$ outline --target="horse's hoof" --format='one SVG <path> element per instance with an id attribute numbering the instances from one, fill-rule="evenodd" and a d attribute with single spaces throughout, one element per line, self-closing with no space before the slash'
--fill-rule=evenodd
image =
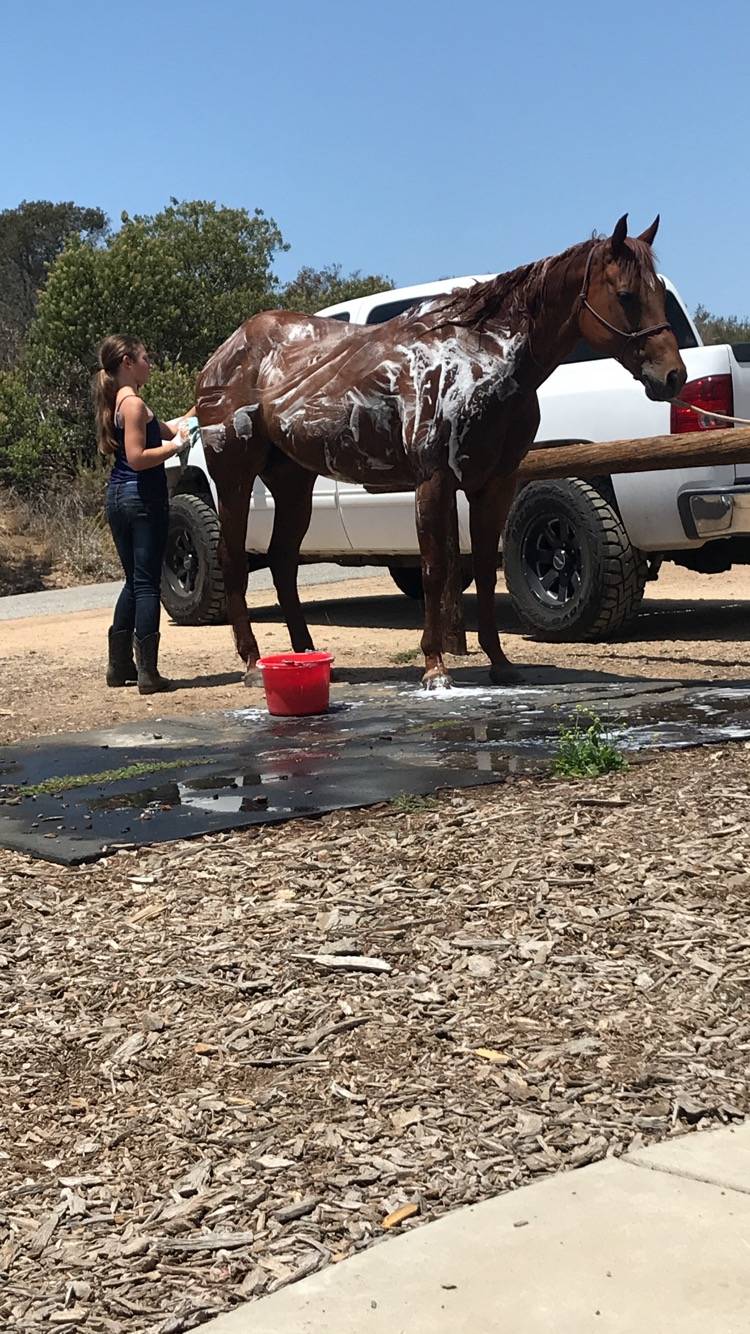
<path id="1" fill-rule="evenodd" d="M 248 665 L 243 680 L 243 684 L 248 688 L 254 688 L 262 686 L 262 675 L 257 665 Z"/>
<path id="2" fill-rule="evenodd" d="M 507 663 L 491 666 L 489 674 L 492 684 L 500 686 L 509 686 L 522 684 L 525 680 L 525 674 L 511 663 Z"/>
<path id="3" fill-rule="evenodd" d="M 435 691 L 439 689 L 450 689 L 453 684 L 452 679 L 446 672 L 440 672 L 433 674 L 427 673 L 422 679 L 422 686 L 425 691 Z"/>

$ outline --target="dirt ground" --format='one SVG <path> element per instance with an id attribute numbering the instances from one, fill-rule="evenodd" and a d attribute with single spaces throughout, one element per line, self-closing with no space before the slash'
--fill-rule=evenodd
<path id="1" fill-rule="evenodd" d="M 493 787 L 113 854 L 90 866 L 66 869 L 0 850 L 0 1328 L 43 1334 L 181 1334 L 220 1311 L 284 1285 L 387 1237 L 390 1227 L 414 1227 L 460 1205 L 663 1138 L 739 1121 L 748 1110 L 750 941 L 750 748 L 738 743 L 664 756 L 595 782 L 510 778 Z M 164 630 L 164 667 L 184 684 L 171 695 L 149 700 L 102 683 L 108 615 L 84 614 L 0 624 L 0 718 L 7 738 L 260 702 L 241 685 L 228 629 Z M 592 680 L 624 675 L 747 680 L 749 576 L 709 579 L 666 572 L 629 635 L 613 645 L 537 645 L 517 634 L 506 599 L 500 608 L 509 653 L 516 661 L 554 664 Z M 307 592 L 317 643 L 332 649 L 344 680 L 407 674 L 417 681 L 418 609 L 380 579 Z M 287 647 L 271 607 L 255 615 L 263 649 Z M 482 660 L 473 654 L 458 671 L 476 676 Z"/>
<path id="2" fill-rule="evenodd" d="M 34 735 L 96 727 L 128 719 L 170 716 L 263 704 L 262 690 L 245 688 L 228 626 L 189 628 L 163 624 L 161 669 L 180 683 L 169 696 L 141 698 L 133 688 L 109 690 L 104 683 L 108 613 L 97 612 L 0 622 L 0 744 Z M 657 583 L 650 584 L 641 615 L 617 643 L 556 645 L 537 643 L 521 635 L 506 594 L 499 597 L 499 622 L 506 650 L 515 663 L 555 665 L 597 680 L 613 675 L 721 679 L 750 677 L 750 572 L 740 570 L 717 576 L 701 576 L 666 566 Z M 397 592 L 388 575 L 306 589 L 304 597 L 316 646 L 334 652 L 339 677 L 355 680 L 394 678 L 419 679 L 420 606 Z M 270 593 L 265 604 L 253 609 L 261 651 L 281 651 L 288 647 L 286 632 Z M 474 631 L 475 599 L 471 592 L 466 598 L 470 656 L 453 662 L 459 679 L 481 679 L 486 660 L 478 650 Z"/>

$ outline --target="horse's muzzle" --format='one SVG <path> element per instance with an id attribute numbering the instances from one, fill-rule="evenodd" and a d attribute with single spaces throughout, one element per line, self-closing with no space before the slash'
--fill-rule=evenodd
<path id="1" fill-rule="evenodd" d="M 668 401 L 675 397 L 679 394 L 687 379 L 687 372 L 685 367 L 671 369 L 665 377 L 660 376 L 652 371 L 644 369 L 640 377 L 645 389 L 647 397 L 653 401 Z"/>

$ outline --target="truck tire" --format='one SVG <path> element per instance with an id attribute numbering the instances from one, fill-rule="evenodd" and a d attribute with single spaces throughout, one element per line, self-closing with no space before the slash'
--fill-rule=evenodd
<path id="1" fill-rule="evenodd" d="M 521 490 L 509 513 L 503 544 L 503 561 L 506 584 L 514 607 L 525 630 L 546 641 L 604 640 L 614 635 L 636 612 L 643 595 L 649 567 L 644 553 L 631 545 L 621 520 L 613 505 L 592 485 L 578 478 L 533 483 Z"/>
<path id="2" fill-rule="evenodd" d="M 401 592 L 412 599 L 421 601 L 424 597 L 421 568 L 420 566 L 391 565 L 387 567 L 394 582 Z M 462 565 L 462 590 L 466 590 L 473 580 L 473 572 L 470 560 L 463 560 Z"/>
<path id="3" fill-rule="evenodd" d="M 169 530 L 161 580 L 161 602 L 174 622 L 180 625 L 218 624 L 226 621 L 226 602 L 218 549 L 220 533 L 219 520 L 212 506 L 199 497 L 191 494 L 178 494 L 170 500 Z"/>

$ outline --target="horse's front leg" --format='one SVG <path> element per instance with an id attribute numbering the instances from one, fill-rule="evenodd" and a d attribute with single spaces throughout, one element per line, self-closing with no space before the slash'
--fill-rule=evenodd
<path id="1" fill-rule="evenodd" d="M 227 449 L 222 454 L 207 457 L 209 472 L 216 485 L 220 526 L 220 538 L 218 552 L 221 564 L 228 612 L 237 650 L 246 668 L 245 685 L 258 684 L 257 662 L 260 655 L 258 646 L 252 627 L 246 602 L 248 575 L 246 541 L 250 501 L 256 470 L 243 451 Z"/>
<path id="2" fill-rule="evenodd" d="M 441 612 L 441 602 L 447 570 L 445 536 L 450 520 L 450 507 L 455 504 L 455 480 L 445 471 L 436 471 L 429 479 L 419 483 L 416 489 L 416 524 L 421 557 L 425 610 L 424 630 L 421 645 L 425 660 L 425 670 L 422 680 L 425 687 L 431 689 L 451 684 L 443 659 L 443 620 Z"/>
<path id="3" fill-rule="evenodd" d="M 479 645 L 490 660 L 490 678 L 494 684 L 511 684 L 523 679 L 521 673 L 511 665 L 502 648 L 497 630 L 495 596 L 497 577 L 497 559 L 501 534 L 515 494 L 516 484 L 514 477 L 491 478 L 481 490 L 469 496 L 471 541 L 477 601 L 478 633 Z"/>
<path id="4" fill-rule="evenodd" d="M 304 652 L 314 648 L 298 592 L 299 551 L 310 522 L 312 510 L 312 496 L 316 474 L 299 466 L 286 456 L 277 452 L 262 477 L 273 494 L 275 509 L 273 531 L 268 553 L 270 567 L 279 602 L 289 633 L 294 652 Z"/>

